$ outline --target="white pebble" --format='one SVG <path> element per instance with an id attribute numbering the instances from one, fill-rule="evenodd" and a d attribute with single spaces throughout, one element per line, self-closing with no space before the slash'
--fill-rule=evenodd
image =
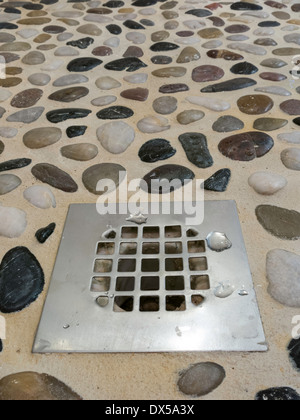
<path id="1" fill-rule="evenodd" d="M 227 110 L 231 108 L 231 106 L 228 102 L 216 99 L 209 98 L 207 97 L 194 96 L 190 96 L 186 98 L 187 102 L 197 105 L 202 106 L 213 111 L 220 112 Z"/>
<path id="2" fill-rule="evenodd" d="M 153 117 L 151 116 L 149 117 L 144 118 L 138 122 L 137 126 L 141 132 L 146 133 L 156 133 L 164 131 L 169 130 L 171 126 L 170 126 L 169 122 L 166 118 L 157 116 Z"/>
<path id="3" fill-rule="evenodd" d="M 38 208 L 44 209 L 48 209 L 52 207 L 55 208 L 56 206 L 56 201 L 54 196 L 52 192 L 48 187 L 44 186 L 33 186 L 26 189 L 23 194 L 25 199 L 34 206 Z"/>
<path id="4" fill-rule="evenodd" d="M 283 177 L 277 174 L 266 172 L 261 171 L 255 173 L 250 176 L 248 181 L 250 186 L 258 193 L 264 195 L 272 195 L 284 188 L 287 184 L 287 180 Z"/>
<path id="5" fill-rule="evenodd" d="M 16 238 L 22 235 L 26 229 L 27 225 L 26 213 L 22 210 L 16 208 L 10 207 L 4 207 L 0 205 L 0 235 L 9 238 Z"/>
<path id="6" fill-rule="evenodd" d="M 285 142 L 296 144 L 300 144 L 300 131 L 294 131 L 296 132 L 288 133 L 283 133 L 278 135 L 278 139 L 282 141 L 287 141 Z"/>
<path id="7" fill-rule="evenodd" d="M 119 154 L 125 152 L 135 139 L 135 132 L 132 127 L 125 123 L 121 121 L 117 121 L 108 123 L 98 128 L 97 133 L 97 137 L 101 144 L 105 149 L 111 153 L 115 154 Z"/>
<path id="8" fill-rule="evenodd" d="M 124 79 L 126 81 L 129 83 L 136 84 L 145 83 L 148 79 L 148 75 L 143 73 L 137 73 L 139 74 L 128 75 L 130 76 L 125 76 Z"/>

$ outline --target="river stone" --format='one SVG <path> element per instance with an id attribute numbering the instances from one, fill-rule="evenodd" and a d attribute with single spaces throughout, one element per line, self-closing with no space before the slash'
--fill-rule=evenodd
<path id="1" fill-rule="evenodd" d="M 187 69 L 183 67 L 167 67 L 165 68 L 159 69 L 152 72 L 152 75 L 156 77 L 166 78 L 173 77 L 183 77 L 187 73 Z"/>
<path id="2" fill-rule="evenodd" d="M 89 80 L 86 76 L 78 74 L 73 74 L 69 75 L 63 76 L 54 81 L 53 86 L 58 87 L 62 87 L 76 84 L 85 83 L 89 81 Z"/>
<path id="3" fill-rule="evenodd" d="M 275 236 L 281 239 L 288 240 L 296 240 L 300 238 L 300 213 L 294 210 L 290 210 L 270 205 L 261 205 L 256 208 L 256 215 L 259 222 L 266 231 Z"/>
<path id="4" fill-rule="evenodd" d="M 177 121 L 182 125 L 188 125 L 192 123 L 196 122 L 204 118 L 205 114 L 202 111 L 198 110 L 186 110 L 177 115 Z"/>
<path id="5" fill-rule="evenodd" d="M 56 201 L 54 196 L 51 190 L 47 187 L 45 186 L 35 185 L 33 186 L 28 188 L 24 191 L 23 195 L 26 200 L 31 204 L 36 207 L 42 209 L 56 208 Z"/>
<path id="6" fill-rule="evenodd" d="M 244 122 L 239 119 L 235 117 L 231 116 L 222 116 L 214 123 L 212 127 L 214 131 L 221 133 L 226 133 L 228 132 L 242 130 L 244 127 Z"/>
<path id="7" fill-rule="evenodd" d="M 169 141 L 162 139 L 154 139 L 147 142 L 140 148 L 139 152 L 139 156 L 141 161 L 149 163 L 154 163 L 161 160 L 166 160 L 170 158 L 176 154 L 176 150 L 172 147 Z"/>
<path id="8" fill-rule="evenodd" d="M 72 41 L 67 42 L 67 45 L 73 47 L 75 47 L 81 49 L 85 49 L 87 48 L 94 43 L 94 39 L 90 37 L 86 37 L 78 40 Z"/>
<path id="9" fill-rule="evenodd" d="M 103 96 L 96 98 L 93 100 L 91 102 L 92 105 L 100 107 L 101 106 L 106 106 L 111 104 L 117 101 L 117 97 L 113 95 L 106 95 L 108 96 Z"/>
<path id="10" fill-rule="evenodd" d="M 34 106 L 41 98 L 44 92 L 40 89 L 27 89 L 15 95 L 11 102 L 11 106 L 18 108 L 28 108 Z"/>
<path id="11" fill-rule="evenodd" d="M 227 102 L 222 100 L 204 97 L 196 96 L 190 96 L 185 99 L 190 103 L 201 106 L 216 112 L 220 112 L 225 111 L 231 108 L 231 104 Z"/>
<path id="12" fill-rule="evenodd" d="M 59 109 L 51 111 L 46 114 L 46 116 L 49 122 L 55 123 L 59 123 L 65 121 L 69 119 L 79 119 L 87 117 L 91 112 L 92 111 L 84 109 L 78 108 L 67 108 L 63 109 Z"/>
<path id="13" fill-rule="evenodd" d="M 245 58 L 243 56 L 235 52 L 230 51 L 225 49 L 217 50 L 218 49 L 214 49 L 207 52 L 207 56 L 214 59 L 223 59 L 227 61 L 237 61 L 242 60 Z"/>
<path id="14" fill-rule="evenodd" d="M 171 51 L 181 48 L 176 44 L 168 42 L 159 42 L 157 43 L 156 43 L 150 47 L 150 50 L 154 52 L 162 52 Z"/>
<path id="15" fill-rule="evenodd" d="M 260 92 L 272 94 L 282 96 L 291 96 L 292 94 L 291 92 L 284 88 L 280 86 L 268 86 L 264 87 L 256 88 L 255 91 Z"/>
<path id="16" fill-rule="evenodd" d="M 248 180 L 249 185 L 259 194 L 266 195 L 272 195 L 276 193 L 282 189 L 287 185 L 287 180 L 283 177 L 277 174 L 269 172 L 265 172 L 261 171 L 262 172 L 257 172 L 251 175 Z"/>
<path id="17" fill-rule="evenodd" d="M 261 65 L 265 67 L 274 68 L 281 68 L 287 65 L 288 64 L 284 61 L 280 59 L 274 58 L 270 58 L 261 62 Z"/>
<path id="18" fill-rule="evenodd" d="M 68 46 L 65 46 L 57 48 L 54 54 L 55 56 L 62 57 L 71 57 L 78 56 L 80 55 L 79 51 L 72 47 Z"/>
<path id="19" fill-rule="evenodd" d="M 128 48 L 123 55 L 123 57 L 142 57 L 144 56 L 144 52 L 143 51 L 140 47 L 134 46 L 129 46 Z"/>
<path id="20" fill-rule="evenodd" d="M 223 192 L 227 190 L 227 187 L 231 178 L 231 173 L 230 169 L 225 168 L 218 171 L 205 181 L 203 185 L 204 189 L 207 190 L 217 192 Z"/>
<path id="21" fill-rule="evenodd" d="M 62 133 L 61 129 L 53 127 L 43 127 L 39 128 L 33 129 L 24 134 L 23 141 L 25 146 L 31 149 L 38 149 L 46 147 L 56 143 L 61 139 Z"/>
<path id="22" fill-rule="evenodd" d="M 74 180 L 72 179 L 70 175 L 53 165 L 46 163 L 41 163 L 36 165 L 32 169 L 32 173 L 36 178 L 42 182 L 46 183 L 53 187 L 61 190 L 65 192 L 72 193 L 77 191 L 78 187 Z"/>
<path id="23" fill-rule="evenodd" d="M 283 75 L 283 74 L 268 72 L 264 72 L 260 74 L 260 78 L 264 79 L 262 80 L 267 80 L 277 82 L 282 81 L 287 79 L 287 76 Z"/>
<path id="24" fill-rule="evenodd" d="M 170 33 L 166 31 L 162 30 L 160 31 L 159 31 L 152 33 L 151 38 L 152 42 L 154 42 L 154 43 L 163 41 L 170 37 Z"/>
<path id="25" fill-rule="evenodd" d="M 296 148 L 290 148 L 283 150 L 281 154 L 281 158 L 282 162 L 286 168 L 293 170 L 300 171 L 300 149 Z"/>
<path id="26" fill-rule="evenodd" d="M 35 107 L 33 108 L 25 109 L 21 111 L 19 111 L 9 116 L 7 119 L 8 122 L 21 122 L 27 124 L 29 124 L 39 119 L 40 117 L 43 113 L 45 109 L 44 107 Z"/>
<path id="27" fill-rule="evenodd" d="M 211 16 L 212 14 L 212 12 L 208 10 L 204 9 L 194 9 L 187 11 L 186 14 L 191 15 L 198 17 L 202 17 L 200 18 Z"/>
<path id="28" fill-rule="evenodd" d="M 109 90 L 117 88 L 121 86 L 121 83 L 119 82 L 115 79 L 109 76 L 105 76 L 98 78 L 96 81 L 96 85 L 99 89 L 104 90 Z"/>
<path id="29" fill-rule="evenodd" d="M 4 79 L 0 79 L 0 87 L 6 88 L 18 86 L 21 82 L 22 84 L 22 79 L 18 77 L 8 77 Z"/>
<path id="30" fill-rule="evenodd" d="M 300 48 L 290 48 L 284 47 L 286 48 L 279 48 L 272 51 L 273 54 L 279 56 L 293 56 L 300 55 Z"/>
<path id="31" fill-rule="evenodd" d="M 69 145 L 62 147 L 60 151 L 63 157 L 74 160 L 79 161 L 88 161 L 94 159 L 98 154 L 98 149 L 95 145 L 88 143 L 82 143 L 78 144 Z"/>
<path id="32" fill-rule="evenodd" d="M 270 38 L 261 38 L 257 39 L 254 43 L 255 45 L 266 46 L 275 46 L 279 45 L 277 43 L 274 39 Z"/>
<path id="33" fill-rule="evenodd" d="M 231 80 L 212 85 L 206 87 L 201 90 L 202 93 L 215 93 L 233 91 L 242 89 L 253 86 L 257 84 L 257 82 L 252 79 L 248 78 L 238 78 Z"/>
<path id="34" fill-rule="evenodd" d="M 55 223 L 52 223 L 47 226 L 47 227 L 39 229 L 36 233 L 35 236 L 37 239 L 39 243 L 44 244 L 54 232 L 56 225 Z"/>
<path id="35" fill-rule="evenodd" d="M 289 358 L 294 368 L 298 371 L 300 370 L 300 337 L 298 338 L 292 339 L 288 346 L 289 356 Z"/>
<path id="36" fill-rule="evenodd" d="M 228 45 L 228 49 L 229 48 L 235 51 L 240 51 L 245 52 L 256 55 L 265 55 L 267 54 L 267 50 L 262 47 L 251 44 L 241 43 L 236 42 Z"/>
<path id="37" fill-rule="evenodd" d="M 197 50 L 193 47 L 189 46 L 191 47 L 187 47 L 182 50 L 177 60 L 177 63 L 181 64 L 199 60 L 201 57 L 201 56 L 198 50 Z"/>
<path id="38" fill-rule="evenodd" d="M 99 26 L 99 25 L 94 24 L 90 23 L 89 24 L 85 24 L 77 28 L 77 32 L 81 33 L 82 34 L 94 36 L 100 36 L 102 33 L 102 31 Z"/>
<path id="39" fill-rule="evenodd" d="M 15 137 L 18 133 L 18 130 L 16 128 L 10 127 L 0 127 L 0 137 L 7 138 L 11 138 Z"/>
<path id="40" fill-rule="evenodd" d="M 285 42 L 290 43 L 294 43 L 298 45 L 300 45 L 300 34 L 298 33 L 294 33 L 286 35 L 284 37 Z"/>
<path id="41" fill-rule="evenodd" d="M 219 365 L 214 363 L 209 362 L 207 363 L 199 363 L 192 366 L 188 369 L 180 373 L 180 377 L 178 383 L 179 390 L 185 395 L 194 396 L 200 397 L 208 394 L 212 392 L 221 385 L 225 378 L 226 374 L 224 368 Z"/>
<path id="42" fill-rule="evenodd" d="M 42 374 L 34 372 L 21 372 L 19 373 L 4 377 L 0 382 L 0 400 L 5 401 L 5 400 L 12 401 L 60 401 L 78 401 L 83 399 L 64 383 L 54 377 L 47 374 Z"/>
<path id="43" fill-rule="evenodd" d="M 275 388 L 271 388 L 261 391 L 256 394 L 255 400 L 260 401 L 293 401 L 297 400 L 300 401 L 300 395 L 293 389 L 289 387 L 279 387 Z"/>
<path id="44" fill-rule="evenodd" d="M 258 68 L 254 65 L 252 63 L 246 62 L 242 62 L 244 63 L 239 63 L 234 65 L 230 70 L 232 73 L 242 75 L 249 75 L 254 74 L 258 72 Z"/>
<path id="45" fill-rule="evenodd" d="M 120 154 L 126 151 L 135 139 L 135 132 L 132 127 L 122 121 L 116 121 L 114 122 L 108 123 L 98 128 L 97 133 L 97 137 L 101 144 L 105 149 L 111 153 L 116 154 Z"/>
<path id="46" fill-rule="evenodd" d="M 189 86 L 185 84 L 181 83 L 177 83 L 175 84 L 169 84 L 161 86 L 159 90 L 160 93 L 167 94 L 175 93 L 189 91 Z"/>
<path id="47" fill-rule="evenodd" d="M 60 90 L 53 93 L 48 97 L 48 99 L 55 101 L 67 103 L 76 101 L 88 95 L 89 93 L 89 89 L 85 87 L 80 86 L 78 87 L 71 87 Z"/>
<path id="48" fill-rule="evenodd" d="M 240 98 L 237 103 L 240 110 L 242 112 L 249 115 L 256 115 L 263 114 L 268 112 L 273 108 L 274 104 L 273 100 L 267 96 L 263 95 L 247 95 Z"/>
<path id="49" fill-rule="evenodd" d="M 2 172 L 10 170 L 20 169 L 25 167 L 31 164 L 32 162 L 32 160 L 27 158 L 18 158 L 20 159 L 15 159 L 7 161 L 0 163 L 0 172 Z"/>
<path id="50" fill-rule="evenodd" d="M 81 126 L 71 126 L 66 129 L 66 133 L 68 137 L 69 138 L 73 138 L 78 137 L 84 135 L 88 127 L 83 125 L 79 125 Z"/>
<path id="51" fill-rule="evenodd" d="M 296 132 L 288 133 L 282 133 L 278 135 L 278 139 L 282 141 L 284 141 L 290 143 L 296 144 L 300 144 L 300 132 L 298 131 L 294 131 Z"/>
<path id="52" fill-rule="evenodd" d="M 38 86 L 44 86 L 48 84 L 50 82 L 51 78 L 48 74 L 40 73 L 37 73 L 33 74 L 28 77 L 28 81 L 32 84 Z"/>
<path id="53" fill-rule="evenodd" d="M 46 60 L 44 54 L 38 51 L 32 51 L 23 57 L 22 62 L 23 63 L 29 65 L 39 65 L 45 62 Z"/>
<path id="54" fill-rule="evenodd" d="M 168 56 L 162 55 L 156 55 L 151 58 L 151 62 L 154 64 L 159 65 L 167 65 L 172 63 L 173 62 L 173 58 Z"/>
<path id="55" fill-rule="evenodd" d="M 4 150 L 5 147 L 3 142 L 0 140 L 0 154 L 2 154 Z"/>
<path id="56" fill-rule="evenodd" d="M 138 74 L 134 74 L 127 76 L 126 75 L 123 79 L 127 82 L 133 84 L 141 84 L 146 83 L 148 79 L 148 75 L 144 73 L 136 73 Z"/>
<path id="57" fill-rule="evenodd" d="M 188 168 L 178 165 L 169 165 L 171 164 L 161 166 L 153 170 L 145 176 L 141 182 L 140 187 L 143 191 L 154 194 L 159 194 L 170 193 L 170 184 L 172 181 L 176 181 L 176 184 L 173 183 L 171 187 L 171 192 L 176 189 L 179 189 L 189 181 L 193 180 L 195 178 L 195 174 Z"/>
<path id="58" fill-rule="evenodd" d="M 133 72 L 139 70 L 139 69 L 147 67 L 148 66 L 139 59 L 140 58 L 134 57 L 128 57 L 126 58 L 118 59 L 106 64 L 105 67 L 107 70 L 118 71 L 122 71 L 126 70 L 128 72 Z"/>
<path id="59" fill-rule="evenodd" d="M 142 88 L 138 87 L 140 88 L 129 89 L 122 92 L 121 92 L 120 96 L 126 99 L 143 102 L 147 100 L 149 95 L 149 90 L 145 88 Z"/>
<path id="60" fill-rule="evenodd" d="M 206 29 L 201 29 L 198 33 L 198 34 L 201 38 L 208 39 L 214 39 L 222 37 L 224 35 L 222 31 L 220 29 L 214 28 L 204 28 Z"/>
<path id="61" fill-rule="evenodd" d="M 112 163 L 101 163 L 93 166 L 89 168 L 83 173 L 82 180 L 84 185 L 87 190 L 93 194 L 98 195 L 102 195 L 106 192 L 114 191 L 120 184 L 124 179 L 126 175 L 126 169 L 120 165 Z M 105 180 L 107 179 L 111 180 L 114 185 L 114 189 L 109 188 L 108 191 L 105 191 L 97 187 L 99 181 Z"/>
<path id="62" fill-rule="evenodd" d="M 113 106 L 102 110 L 97 113 L 97 117 L 100 119 L 107 120 L 113 120 L 126 119 L 131 117 L 135 114 L 134 113 L 131 109 L 123 106 Z"/>
<path id="63" fill-rule="evenodd" d="M 194 69 L 192 73 L 192 80 L 195 82 L 203 82 L 216 81 L 222 78 L 225 74 L 224 70 L 218 67 L 210 65 L 204 65 L 194 68 Z"/>
<path id="64" fill-rule="evenodd" d="M 240 11 L 259 11 L 263 9 L 263 7 L 257 4 L 248 2 L 236 2 L 231 5 L 231 9 L 233 10 Z"/>
<path id="65" fill-rule="evenodd" d="M 113 49 L 107 46 L 101 46 L 93 49 L 92 53 L 93 55 L 102 57 L 109 56 L 113 54 Z"/>
<path id="66" fill-rule="evenodd" d="M 4 102 L 12 96 L 12 93 L 9 91 L 5 89 L 1 89 L 0 87 L 0 102 Z"/>
<path id="67" fill-rule="evenodd" d="M 43 290 L 45 284 L 43 271 L 38 261 L 32 253 L 26 247 L 17 247 L 10 250 L 3 258 L 0 268 L 0 311 L 3 313 L 12 313 L 20 311 L 27 307 L 35 301 Z M 3 397 L 2 388 L 0 383 L 0 393 Z"/>
<path id="68" fill-rule="evenodd" d="M 6 43 L 1 45 L 0 47 L 0 51 L 7 52 L 11 52 L 26 51 L 30 49 L 31 49 L 31 45 L 29 43 L 25 42 L 12 42 L 10 43 Z"/>
<path id="69" fill-rule="evenodd" d="M 277 130 L 283 127 L 288 124 L 288 120 L 273 118 L 260 118 L 254 121 L 254 123 L 253 128 L 257 130 L 266 131 L 272 131 Z"/>
<path id="70" fill-rule="evenodd" d="M 163 96 L 165 97 L 160 97 L 154 100 L 153 105 L 153 109 L 158 113 L 164 115 L 168 115 L 176 111 L 177 110 L 178 102 L 176 98 L 169 96 Z"/>
<path id="71" fill-rule="evenodd" d="M 286 306 L 290 307 L 299 308 L 300 306 L 300 256 L 282 249 L 276 249 L 269 252 L 267 256 L 267 277 L 269 282 L 268 293 L 277 301 Z"/>
<path id="72" fill-rule="evenodd" d="M 171 126 L 170 126 L 169 122 L 166 118 L 157 116 L 150 116 L 142 119 L 137 123 L 137 126 L 140 131 L 144 133 L 156 133 L 164 131 L 169 130 Z"/>
<path id="73" fill-rule="evenodd" d="M 70 62 L 67 67 L 68 71 L 73 72 L 84 72 L 89 71 L 102 64 L 104 62 L 99 59 L 91 57 L 80 57 L 82 58 L 75 59 Z"/>
<path id="74" fill-rule="evenodd" d="M 281 110 L 289 115 L 293 115 L 292 116 L 296 115 L 300 115 L 300 100 L 290 99 L 292 100 L 288 100 L 280 104 L 280 108 Z"/>
<path id="75" fill-rule="evenodd" d="M 10 192 L 11 192 L 20 186 L 22 182 L 20 178 L 12 174 L 4 174 L 0 175 L 0 195 L 4 195 Z"/>
<path id="76" fill-rule="evenodd" d="M 180 136 L 179 135 L 179 140 L 186 154 L 189 161 L 195 165 L 200 168 L 207 168 L 212 166 L 214 162 L 212 157 L 209 151 L 207 143 L 207 138 L 203 134 L 197 133 L 186 133 Z"/>
<path id="77" fill-rule="evenodd" d="M 240 134 L 234 135 L 224 139 L 219 143 L 219 151 L 225 156 L 233 160 L 246 161 L 250 161 L 256 158 L 262 157 L 270 151 L 274 147 L 274 142 L 272 138 L 268 135 L 264 133 L 258 132 L 245 132 Z"/>

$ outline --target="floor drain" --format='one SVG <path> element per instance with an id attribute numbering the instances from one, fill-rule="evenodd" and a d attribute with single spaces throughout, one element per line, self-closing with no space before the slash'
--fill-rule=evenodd
<path id="1" fill-rule="evenodd" d="M 71 205 L 69 211 L 52 278 L 33 349 L 34 353 L 75 352 L 155 352 L 188 351 L 266 351 L 267 347 L 236 207 L 234 201 L 211 201 L 205 203 L 205 221 L 197 226 L 186 226 L 187 214 L 149 215 L 146 224 L 133 225 L 129 215 L 112 215 L 100 216 L 93 204 Z"/>

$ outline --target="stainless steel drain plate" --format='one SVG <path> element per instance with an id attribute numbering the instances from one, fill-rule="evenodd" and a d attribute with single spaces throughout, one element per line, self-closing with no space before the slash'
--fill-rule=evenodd
<path id="1" fill-rule="evenodd" d="M 95 204 L 71 205 L 52 278 L 33 349 L 37 353 L 68 352 L 164 352 L 187 351 L 266 351 L 267 347 L 258 308 L 236 206 L 233 201 L 211 201 L 205 203 L 205 222 L 197 226 L 186 226 L 187 215 L 149 215 L 146 224 L 136 224 L 127 220 L 131 215 L 111 215 L 101 216 L 97 213 Z M 225 247 L 223 252 L 218 252 L 210 248 L 217 244 Z"/>

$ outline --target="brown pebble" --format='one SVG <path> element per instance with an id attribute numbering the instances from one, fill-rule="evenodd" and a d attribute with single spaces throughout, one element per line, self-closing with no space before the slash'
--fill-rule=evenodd
<path id="1" fill-rule="evenodd" d="M 140 47 L 134 46 L 129 46 L 128 48 L 123 55 L 123 57 L 142 57 L 144 56 L 144 52 L 143 51 Z"/>
<path id="2" fill-rule="evenodd" d="M 33 41 L 37 43 L 42 43 L 47 42 L 50 38 L 51 40 L 51 35 L 44 33 L 46 34 L 41 34 L 36 37 Z"/>
<path id="3" fill-rule="evenodd" d="M 139 101 L 143 102 L 147 100 L 149 95 L 149 90 L 144 88 L 132 88 L 134 89 L 129 89 L 124 91 L 121 93 L 121 97 L 132 100 Z"/>
<path id="4" fill-rule="evenodd" d="M 32 173 L 36 178 L 42 182 L 46 183 L 53 187 L 61 190 L 65 192 L 72 193 L 76 192 L 78 190 L 78 186 L 75 182 L 71 177 L 71 176 L 62 170 L 55 166 L 47 163 L 41 163 L 36 165 L 32 169 Z"/>
<path id="5" fill-rule="evenodd" d="M 51 19 L 49 18 L 45 18 L 41 17 L 39 18 L 34 18 L 22 19 L 17 22 L 18 24 L 23 25 L 27 25 L 31 26 L 36 25 L 43 25 L 47 24 L 51 22 Z"/>
<path id="6" fill-rule="evenodd" d="M 274 105 L 274 103 L 272 99 L 265 95 L 247 95 L 240 98 L 237 103 L 240 110 L 242 112 L 249 115 L 257 115 L 266 113 L 272 109 Z"/>
<path id="7" fill-rule="evenodd" d="M 182 92 L 187 91 L 189 91 L 189 89 L 188 85 L 184 84 L 169 84 L 161 87 L 160 86 L 159 92 L 162 93 L 166 94 Z"/>
<path id="8" fill-rule="evenodd" d="M 21 79 L 17 77 L 10 77 L 12 78 L 0 79 L 0 87 L 2 87 L 7 88 L 16 86 L 22 83 L 22 79 Z"/>
<path id="9" fill-rule="evenodd" d="M 284 102 L 280 105 L 280 109 L 287 114 L 290 115 L 294 116 L 295 115 L 299 116 L 300 114 L 300 100 L 291 99 Z"/>
<path id="10" fill-rule="evenodd" d="M 248 26 L 240 24 L 236 24 L 226 27 L 225 30 L 226 32 L 232 34 L 244 33 L 249 31 L 251 29 Z"/>
<path id="11" fill-rule="evenodd" d="M 201 38 L 208 39 L 214 39 L 219 38 L 223 36 L 223 32 L 221 30 L 214 28 L 207 28 L 199 31 L 198 34 Z"/>
<path id="12" fill-rule="evenodd" d="M 201 82 L 216 81 L 220 79 L 225 76 L 224 70 L 216 66 L 208 65 L 204 65 L 195 68 L 192 73 L 192 80 L 195 82 Z"/>
<path id="13" fill-rule="evenodd" d="M 18 108 L 26 108 L 34 106 L 41 98 L 43 94 L 43 92 L 41 89 L 33 88 L 32 89 L 28 89 L 23 91 L 19 93 L 13 98 L 11 102 L 11 106 Z"/>
<path id="14" fill-rule="evenodd" d="M 49 26 L 45 26 L 47 27 L 43 28 L 43 31 L 48 34 L 58 34 L 62 33 L 66 31 L 66 28 L 59 26 L 55 25 L 51 25 Z"/>
<path id="15" fill-rule="evenodd" d="M 262 79 L 277 82 L 282 81 L 287 79 L 287 77 L 285 75 L 277 73 L 267 72 L 263 72 L 265 73 L 261 73 L 260 76 Z"/>
<path id="16" fill-rule="evenodd" d="M 211 50 L 207 52 L 208 57 L 216 59 L 224 59 L 228 61 L 234 61 L 243 60 L 244 58 L 243 56 L 237 53 L 227 50 L 223 50 Z"/>
<path id="17" fill-rule="evenodd" d="M 110 47 L 106 46 L 101 46 L 93 49 L 92 54 L 96 56 L 102 56 L 100 57 L 109 56 L 113 54 L 113 50 Z"/>

